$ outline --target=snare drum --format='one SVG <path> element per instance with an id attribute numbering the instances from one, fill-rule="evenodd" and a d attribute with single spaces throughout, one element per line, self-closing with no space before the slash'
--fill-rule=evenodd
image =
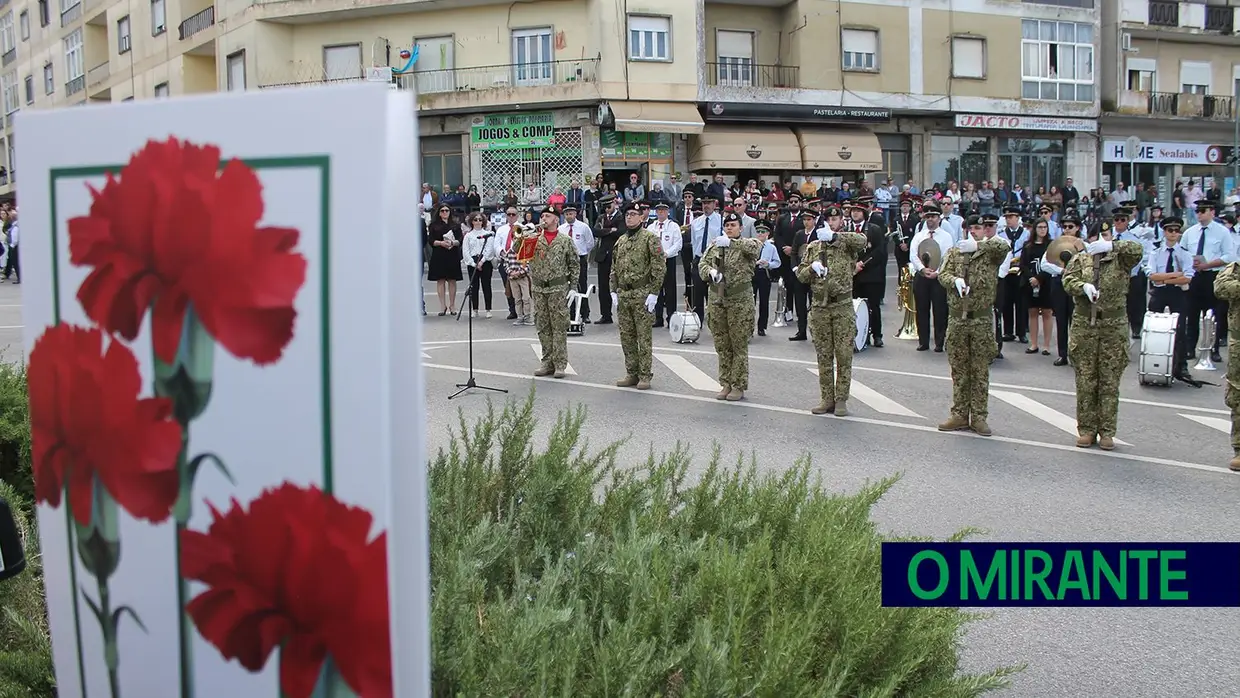
<path id="1" fill-rule="evenodd" d="M 854 344 L 857 352 L 864 351 L 870 345 L 868 302 L 864 299 L 853 299 L 853 304 L 856 317 L 856 335 L 854 339 Z"/>
<path id="2" fill-rule="evenodd" d="M 669 333 L 673 341 L 679 344 L 696 343 L 700 335 L 701 323 L 696 313 L 691 311 L 678 311 L 671 316 L 669 323 Z"/>
<path id="3" fill-rule="evenodd" d="M 1141 337 L 1138 371 L 1139 382 L 1143 385 L 1153 385 L 1170 386 L 1173 382 L 1173 369 L 1175 361 L 1175 333 L 1179 318 L 1179 313 L 1164 313 L 1146 312 Z"/>

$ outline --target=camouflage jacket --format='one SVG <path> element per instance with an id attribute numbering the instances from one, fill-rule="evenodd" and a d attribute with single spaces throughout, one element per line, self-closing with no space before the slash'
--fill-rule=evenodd
<path id="1" fill-rule="evenodd" d="M 852 232 L 838 232 L 830 243 L 814 239 L 806 247 L 796 273 L 798 280 L 810 286 L 812 307 L 827 307 L 839 302 L 852 299 L 853 279 L 859 255 L 866 249 L 867 239 L 864 234 Z M 827 271 L 826 277 L 820 277 L 812 268 L 813 261 L 820 261 Z"/>
<path id="2" fill-rule="evenodd" d="M 972 253 L 962 253 L 958 246 L 950 248 L 938 279 L 947 292 L 950 320 L 960 319 L 962 312 L 972 312 L 972 318 L 984 317 L 992 321 L 994 302 L 999 281 L 998 272 L 1011 250 L 1011 246 L 1006 239 L 996 236 L 980 242 L 976 251 Z M 970 290 L 968 296 L 961 298 L 954 284 L 957 278 L 963 278 Z"/>
<path id="3" fill-rule="evenodd" d="M 666 270 L 666 263 L 658 236 L 648 229 L 640 229 L 630 235 L 627 231 L 619 236 L 614 245 L 613 265 L 610 276 L 611 288 L 619 294 L 630 294 L 644 296 L 658 293 L 662 285 Z"/>
<path id="4" fill-rule="evenodd" d="M 743 300 L 753 301 L 752 281 L 761 252 L 762 244 L 755 238 L 736 238 L 726 247 L 717 247 L 712 240 L 699 262 L 699 275 L 710 284 L 708 296 L 710 305 L 730 304 Z M 723 278 L 721 284 L 716 284 L 710 279 L 712 271 L 719 271 Z"/>
<path id="5" fill-rule="evenodd" d="M 1085 252 L 1079 252 L 1070 259 L 1062 276 L 1062 284 L 1065 291 L 1076 302 L 1072 322 L 1075 327 L 1086 327 L 1092 317 L 1092 305 L 1083 291 L 1086 284 L 1092 284 L 1098 289 L 1097 318 L 1110 324 L 1126 324 L 1126 306 L 1130 280 L 1130 270 L 1144 258 L 1144 249 L 1140 242 L 1119 240 L 1114 242 L 1110 253 L 1096 257 Z"/>
<path id="6" fill-rule="evenodd" d="M 1228 301 L 1228 341 L 1234 336 L 1240 341 L 1240 262 L 1233 262 L 1224 267 L 1216 276 L 1214 284 L 1214 290 L 1218 299 Z"/>
<path id="7" fill-rule="evenodd" d="M 576 282 L 580 267 L 578 254 L 570 236 L 559 234 L 548 244 L 544 234 L 540 229 L 533 258 L 529 264 L 528 270 L 532 292 L 555 292 L 566 293 L 568 286 Z"/>

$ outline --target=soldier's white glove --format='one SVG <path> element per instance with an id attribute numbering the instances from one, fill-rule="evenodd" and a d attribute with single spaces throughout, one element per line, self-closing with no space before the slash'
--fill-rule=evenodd
<path id="1" fill-rule="evenodd" d="M 1106 240 L 1101 239 L 1087 244 L 1086 251 L 1091 255 L 1109 253 L 1113 248 L 1113 242 Z"/>
<path id="2" fill-rule="evenodd" d="M 827 228 L 822 228 L 817 230 L 817 239 L 824 242 L 831 242 L 835 236 L 835 232 Z"/>
<path id="3" fill-rule="evenodd" d="M 811 269 L 820 277 L 826 277 L 826 269 L 820 261 L 815 260 L 811 265 Z"/>
<path id="4" fill-rule="evenodd" d="M 654 312 L 657 304 L 657 294 L 649 294 L 646 298 L 645 305 L 648 312 Z"/>
<path id="5" fill-rule="evenodd" d="M 958 249 L 964 253 L 970 253 L 975 252 L 978 248 L 978 242 L 969 235 L 965 235 L 958 244 Z"/>
<path id="6" fill-rule="evenodd" d="M 618 306 L 618 294 L 613 291 L 610 295 L 612 302 L 613 307 Z"/>
<path id="7" fill-rule="evenodd" d="M 575 290 L 570 288 L 567 292 L 566 295 L 566 300 L 572 300 L 577 292 Z"/>
<path id="8" fill-rule="evenodd" d="M 1083 291 L 1085 295 L 1091 302 L 1095 302 L 1099 299 L 1100 292 L 1093 284 L 1087 283 L 1083 287 Z"/>
<path id="9" fill-rule="evenodd" d="M 716 270 L 712 270 L 710 273 L 711 278 L 714 283 L 720 283 L 723 278 L 722 274 Z"/>
<path id="10" fill-rule="evenodd" d="M 964 279 L 959 277 L 955 279 L 954 285 L 960 297 L 968 296 L 969 290 L 965 283 Z"/>
<path id="11" fill-rule="evenodd" d="M 720 235 L 715 241 L 715 247 L 726 247 L 730 246 L 731 240 L 728 236 L 724 235 Z"/>

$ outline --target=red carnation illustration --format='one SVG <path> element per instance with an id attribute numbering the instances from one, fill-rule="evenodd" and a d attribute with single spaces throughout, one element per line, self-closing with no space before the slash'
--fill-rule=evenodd
<path id="1" fill-rule="evenodd" d="M 309 698 L 317 687 L 347 689 L 362 698 L 391 698 L 392 692 L 387 582 L 386 533 L 370 538 L 373 518 L 369 512 L 343 503 L 316 488 L 285 484 L 265 491 L 245 509 L 234 499 L 227 513 L 211 508 L 213 521 L 207 532 L 182 531 L 182 574 L 209 587 L 189 603 L 188 611 L 200 634 L 228 659 L 235 659 L 250 672 L 260 671 L 275 648 L 280 649 L 280 686 L 287 698 Z"/>

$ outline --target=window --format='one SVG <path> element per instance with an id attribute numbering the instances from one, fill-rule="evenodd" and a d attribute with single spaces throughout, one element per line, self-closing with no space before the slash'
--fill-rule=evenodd
<path id="1" fill-rule="evenodd" d="M 246 77 L 245 54 L 244 50 L 227 56 L 227 91 L 244 91 L 246 88 Z"/>
<path id="2" fill-rule="evenodd" d="M 1126 88 L 1131 91 L 1150 92 L 1157 92 L 1156 83 L 1157 65 L 1155 59 L 1141 58 L 1127 58 L 1126 63 L 1126 69 L 1127 73 Z"/>
<path id="3" fill-rule="evenodd" d="M 998 150 L 999 154 L 999 178 L 1007 181 L 1010 185 L 1019 183 L 1028 194 L 1033 194 L 1040 187 L 1045 187 L 1048 192 L 1051 186 L 1063 186 L 1066 176 L 1065 162 L 1066 142 L 1062 140 L 1013 138 L 1000 138 Z"/>
<path id="4" fill-rule="evenodd" d="M 628 19 L 629 27 L 629 61 L 671 61 L 670 17 L 630 15 Z"/>
<path id="5" fill-rule="evenodd" d="M 84 60 L 82 47 L 83 35 L 83 30 L 79 28 L 63 40 L 65 55 L 66 78 L 69 82 L 84 75 Z"/>
<path id="6" fill-rule="evenodd" d="M 516 30 L 512 31 L 513 63 L 515 67 L 515 80 L 518 85 L 528 85 L 549 84 L 553 82 L 553 65 L 552 30 L 548 28 Z"/>
<path id="7" fill-rule="evenodd" d="M 51 95 L 55 93 L 55 87 L 53 65 L 49 62 L 45 64 L 43 69 L 45 93 L 47 95 Z"/>
<path id="8" fill-rule="evenodd" d="M 130 17 L 127 15 L 117 20 L 118 54 L 123 54 L 129 51 L 131 47 Z"/>
<path id="9" fill-rule="evenodd" d="M 974 37 L 957 36 L 952 38 L 952 77 L 960 78 L 984 79 L 986 75 L 986 43 L 984 38 Z"/>
<path id="10" fill-rule="evenodd" d="M 50 22 L 49 0 L 38 0 L 38 7 L 41 27 L 46 27 Z"/>
<path id="11" fill-rule="evenodd" d="M 17 43 L 14 22 L 14 15 L 12 10 L 0 17 L 0 54 L 7 54 L 11 51 L 15 51 Z"/>
<path id="12" fill-rule="evenodd" d="M 1087 9 L 1092 9 L 1096 6 L 1094 0 L 1023 0 L 1024 3 L 1031 4 L 1051 5 L 1067 7 L 1073 7 Z"/>
<path id="13" fill-rule="evenodd" d="M 931 137 L 931 174 L 933 182 L 945 183 L 950 181 L 979 183 L 988 179 L 989 163 L 989 143 L 987 138 L 978 138 L 935 135 Z"/>
<path id="14" fill-rule="evenodd" d="M 1212 82 L 1212 68 L 1210 63 L 1206 62 L 1182 61 L 1180 67 L 1180 92 L 1183 93 L 1204 95 L 1209 94 Z"/>
<path id="15" fill-rule="evenodd" d="M 152 36 L 157 36 L 166 32 L 166 11 L 165 0 L 151 0 L 151 10 Z"/>
<path id="16" fill-rule="evenodd" d="M 1094 27 L 1090 24 L 1032 20 L 1022 20 L 1022 99 L 1029 99 L 1094 102 Z"/>
<path id="17" fill-rule="evenodd" d="M 323 47 L 323 59 L 324 77 L 326 81 L 343 80 L 355 80 L 362 77 L 362 48 L 360 44 L 348 44 L 350 45 L 327 46 Z"/>
<path id="18" fill-rule="evenodd" d="M 34 100 L 34 89 L 33 76 L 32 75 L 24 77 L 24 84 L 25 100 L 27 105 L 33 104 Z"/>
<path id="19" fill-rule="evenodd" d="M 842 65 L 844 70 L 865 71 L 878 71 L 878 32 L 874 30 L 852 29 L 843 29 L 842 34 Z"/>
<path id="20" fill-rule="evenodd" d="M 5 114 L 11 114 L 19 109 L 18 86 L 15 72 L 11 72 L 3 75 L 0 79 L 0 91 L 2 91 L 3 101 L 3 106 Z"/>
<path id="21" fill-rule="evenodd" d="M 451 36 L 416 38 L 414 42 L 419 58 L 414 67 L 416 87 L 419 94 L 447 92 L 456 90 L 454 66 L 454 57 L 455 39 Z"/>
<path id="22" fill-rule="evenodd" d="M 156 85 L 154 89 L 154 96 L 157 98 L 165 98 L 170 96 L 169 83 L 165 82 Z"/>
<path id="23" fill-rule="evenodd" d="M 23 10 L 20 15 L 19 21 L 20 29 L 20 36 L 23 41 L 29 40 L 30 36 L 30 27 L 28 11 Z"/>
<path id="24" fill-rule="evenodd" d="M 753 82 L 754 33 L 747 31 L 717 30 L 716 35 L 717 82 L 718 86 L 751 86 Z"/>

